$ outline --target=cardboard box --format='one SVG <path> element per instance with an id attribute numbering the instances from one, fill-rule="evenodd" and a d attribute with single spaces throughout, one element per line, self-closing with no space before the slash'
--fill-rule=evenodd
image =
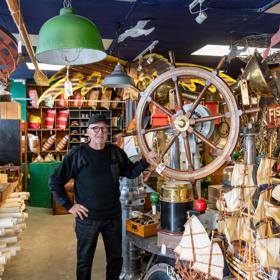
<path id="1" fill-rule="evenodd" d="M 216 201 L 222 194 L 224 189 L 223 185 L 209 185 L 208 188 L 208 201 L 215 202 L 216 202 Z"/>
<path id="2" fill-rule="evenodd" d="M 152 116 L 152 127 L 163 126 L 169 125 L 169 121 L 168 117 L 158 117 Z"/>
<path id="3" fill-rule="evenodd" d="M 169 119 L 168 115 L 155 106 L 153 104 L 152 111 L 152 127 L 163 126 L 168 125 L 169 123 Z"/>
<path id="4" fill-rule="evenodd" d="M 6 174 L 2 174 L 1 172 L 0 177 L 0 183 L 7 183 L 8 181 L 8 175 Z"/>
<path id="5" fill-rule="evenodd" d="M 0 119 L 21 119 L 21 108 L 19 103 L 17 102 L 0 102 Z"/>
<path id="6" fill-rule="evenodd" d="M 208 208 L 212 209 L 216 209 L 216 203 L 217 199 L 221 197 L 223 193 L 226 193 L 232 189 L 232 187 L 229 187 L 221 185 L 209 185 L 208 188 L 208 199 L 207 204 Z"/>

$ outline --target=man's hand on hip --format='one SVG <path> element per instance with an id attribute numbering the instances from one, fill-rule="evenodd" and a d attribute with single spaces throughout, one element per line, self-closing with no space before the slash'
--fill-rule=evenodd
<path id="1" fill-rule="evenodd" d="M 75 203 L 72 207 L 72 208 L 69 209 L 69 213 L 73 214 L 76 217 L 78 217 L 78 215 L 81 220 L 85 219 L 84 218 L 84 217 L 88 217 L 88 209 L 82 205 L 80 204 Z"/>

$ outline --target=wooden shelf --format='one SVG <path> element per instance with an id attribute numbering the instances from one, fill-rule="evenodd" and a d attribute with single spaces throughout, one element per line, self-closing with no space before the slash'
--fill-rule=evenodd
<path id="1" fill-rule="evenodd" d="M 59 157 L 60 158 L 73 147 L 81 144 L 80 140 L 87 136 L 84 134 L 86 133 L 87 123 L 88 120 L 92 114 L 104 114 L 110 122 L 110 128 L 108 136 L 108 142 L 114 141 L 117 133 L 122 132 L 122 129 L 118 129 L 117 127 L 112 127 L 112 118 L 122 116 L 121 123 L 124 124 L 125 112 L 125 103 L 120 103 L 117 108 L 106 109 L 100 108 L 94 110 L 92 107 L 85 107 L 79 108 L 70 106 L 74 103 L 68 103 L 69 107 L 65 107 L 59 106 L 55 103 L 52 108 L 45 106 L 45 103 L 41 103 L 38 108 L 34 108 L 31 103 L 27 103 L 27 109 L 29 117 L 32 114 L 37 116 L 41 118 L 42 128 L 36 129 L 28 128 L 26 132 L 35 134 L 39 137 L 41 142 L 47 138 L 52 135 L 56 135 L 57 140 L 56 141 L 51 148 L 52 149 L 41 153 L 45 155 L 52 152 L 55 158 Z M 69 111 L 67 123 L 66 129 L 56 128 L 57 120 L 57 113 L 63 110 L 67 110 Z M 45 122 L 46 114 L 48 110 L 55 110 L 56 114 L 54 124 L 54 128 L 50 129 L 45 127 Z M 63 151 L 57 152 L 55 149 L 60 139 L 67 134 L 69 134 L 69 140 Z M 49 87 L 48 86 L 44 87 L 33 84 L 27 83 L 27 94 L 29 89 L 36 89 L 39 98 Z M 36 157 L 36 153 L 28 152 L 28 156 L 30 159 Z M 79 124 L 76 126 L 72 126 L 71 123 L 76 120 Z M 78 134 L 72 134 L 70 133 L 77 129 Z M 79 142 L 72 141 L 75 137 Z"/>
<path id="2" fill-rule="evenodd" d="M 41 106 L 38 108 L 37 108 L 30 106 L 25 107 L 29 110 L 31 109 L 32 110 L 48 109 L 51 110 L 57 109 L 61 109 L 66 110 L 70 108 L 65 107 L 61 107 L 55 106 L 51 108 L 46 106 Z"/>
<path id="3" fill-rule="evenodd" d="M 59 128 L 55 128 L 51 129 L 47 128 L 33 129 L 29 129 L 28 127 L 28 131 L 63 131 L 68 132 L 69 129 L 67 128 L 63 129 Z"/>
<path id="4" fill-rule="evenodd" d="M 53 150 L 48 150 L 46 151 L 40 151 L 40 153 L 65 153 L 69 151 L 67 150 L 63 150 L 59 151 Z M 31 151 L 28 151 L 28 153 L 33 154 L 37 154 L 39 153 L 35 153 Z"/>

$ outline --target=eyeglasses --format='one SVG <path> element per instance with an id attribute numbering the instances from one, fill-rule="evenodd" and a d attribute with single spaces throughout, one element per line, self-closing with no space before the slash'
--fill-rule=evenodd
<path id="1" fill-rule="evenodd" d="M 96 134 L 100 132 L 101 131 L 103 133 L 107 132 L 107 130 L 108 130 L 106 126 L 101 127 L 95 126 L 93 127 L 89 127 L 89 129 L 92 129 L 95 134 L 96 132 Z"/>

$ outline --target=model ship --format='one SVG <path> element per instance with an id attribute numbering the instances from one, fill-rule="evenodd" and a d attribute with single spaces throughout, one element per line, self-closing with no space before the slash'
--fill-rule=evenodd
<path id="1" fill-rule="evenodd" d="M 254 178 L 254 165 L 236 164 L 233 171 L 231 184 L 234 188 L 217 201 L 217 207 L 220 212 L 219 231 L 224 234 L 226 240 L 225 253 L 225 258 L 229 268 L 236 279 L 261 280 L 275 280 L 280 278 L 280 233 L 279 233 L 280 219 L 279 192 L 280 186 L 273 188 L 270 184 L 271 169 L 275 161 L 274 159 L 266 158 L 262 158 L 258 170 L 255 185 Z"/>
<path id="2" fill-rule="evenodd" d="M 223 279 L 224 260 L 222 251 L 218 243 L 214 242 L 213 235 L 210 239 L 204 227 L 199 220 L 194 214 L 191 218 L 189 218 L 185 225 L 185 230 L 182 237 L 181 241 L 175 249 L 174 251 L 177 256 L 176 267 L 182 278 L 183 279 Z"/>

